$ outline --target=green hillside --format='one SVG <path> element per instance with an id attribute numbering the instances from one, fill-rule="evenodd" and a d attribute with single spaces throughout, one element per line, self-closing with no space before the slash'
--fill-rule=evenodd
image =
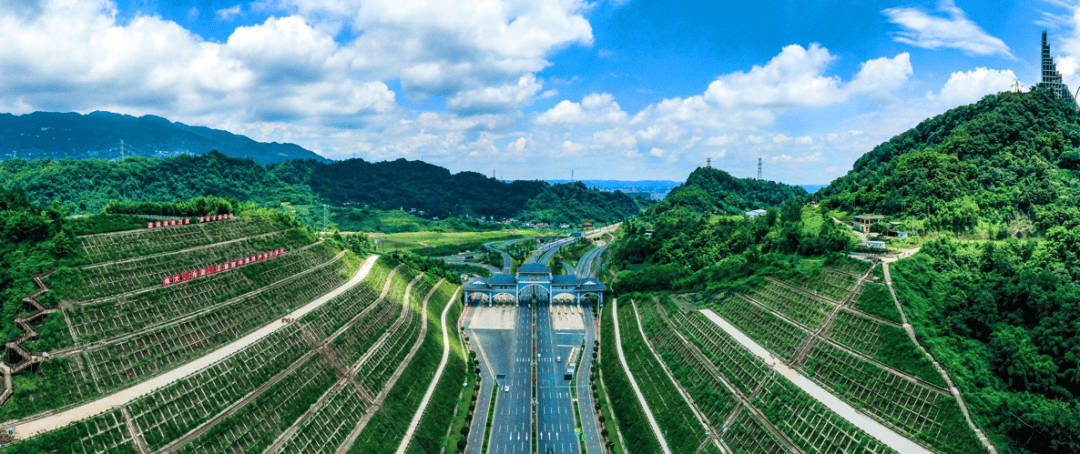
<path id="1" fill-rule="evenodd" d="M 667 206 L 682 206 L 700 212 L 714 212 L 732 214 L 740 214 L 750 210 L 777 207 L 785 201 L 808 196 L 807 191 L 800 187 L 776 182 L 746 178 L 736 178 L 722 170 L 711 168 L 698 168 L 687 177 L 687 182 L 671 190 L 665 200 Z"/>
<path id="2" fill-rule="evenodd" d="M 878 146 L 855 162 L 853 170 L 814 195 L 828 207 L 854 213 L 873 213 L 919 221 L 928 229 L 958 232 L 982 231 L 999 237 L 1025 230 L 1030 223 L 1042 231 L 1077 215 L 1080 161 L 1080 114 L 1044 89 L 1027 93 L 1004 93 L 988 96 L 977 103 L 956 108 L 930 119 Z"/>
<path id="3" fill-rule="evenodd" d="M 639 203 L 620 192 L 603 192 L 576 184 L 553 185 L 540 181 L 516 181 L 507 183 L 472 172 L 450 173 L 447 169 L 418 161 L 399 160 L 375 163 L 354 159 L 326 164 L 312 160 L 296 160 L 265 166 L 250 159 L 229 157 L 219 151 L 197 156 L 185 155 L 164 158 L 130 157 L 121 161 L 98 159 L 7 159 L 0 162 L 0 180 L 6 188 L 21 187 L 32 205 L 43 207 L 55 202 L 72 207 L 75 213 L 99 213 L 112 199 L 136 202 L 179 202 L 206 195 L 227 197 L 268 207 L 335 204 L 330 221 L 345 229 L 379 228 L 385 231 L 406 231 L 438 227 L 422 220 L 436 218 L 495 218 L 577 223 L 586 220 L 605 224 L 640 213 Z M 387 221 L 386 210 L 402 210 L 416 214 L 417 222 Z M 322 214 L 319 206 L 316 213 L 296 213 L 309 224 L 321 224 Z M 457 223 L 446 228 L 497 229 L 498 225 L 481 226 L 473 222 L 468 225 Z"/>

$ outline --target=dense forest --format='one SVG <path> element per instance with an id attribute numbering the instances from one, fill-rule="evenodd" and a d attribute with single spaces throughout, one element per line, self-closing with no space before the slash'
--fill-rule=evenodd
<path id="1" fill-rule="evenodd" d="M 854 213 L 873 213 L 919 222 L 929 229 L 969 233 L 980 227 L 994 237 L 1002 237 L 1034 227 L 1044 231 L 1080 214 L 1080 180 L 1076 172 L 1080 167 L 1080 114 L 1046 90 L 1037 89 L 1028 93 L 1004 93 L 988 96 L 977 103 L 956 108 L 930 119 L 878 146 L 856 161 L 851 171 L 814 195 L 829 207 Z"/>
<path id="2" fill-rule="evenodd" d="M 527 201 L 523 216 L 524 220 L 540 222 L 578 224 L 584 221 L 593 221 L 603 223 L 608 223 L 639 214 L 641 199 L 634 199 L 621 192 L 603 192 L 589 189 L 581 182 L 547 186 L 538 194 Z"/>
<path id="3" fill-rule="evenodd" d="M 125 156 L 163 157 L 184 154 L 203 154 L 215 149 L 224 150 L 230 156 L 251 158 L 260 163 L 270 163 L 293 159 L 313 159 L 327 161 L 320 156 L 295 144 L 267 143 L 257 142 L 247 137 L 205 127 L 191 126 L 150 115 L 141 117 L 97 111 L 84 115 L 73 113 L 38 112 L 22 115 L 0 114 L 0 148 L 19 157 L 31 159 L 50 158 L 56 160 L 68 157 L 79 159 L 91 158 L 116 159 Z"/>
<path id="4" fill-rule="evenodd" d="M 205 195 L 228 197 L 269 207 L 326 203 L 350 207 L 337 214 L 363 217 L 351 209 L 412 210 L 426 218 L 479 217 L 512 218 L 576 223 L 585 219 L 604 224 L 640 213 L 640 203 L 619 192 L 603 192 L 580 185 L 553 185 L 540 181 L 518 181 L 507 183 L 472 172 L 450 173 L 447 169 L 417 161 L 400 160 L 376 163 L 355 159 L 327 164 L 312 160 L 296 160 L 264 166 L 250 159 L 230 157 L 216 151 L 197 156 L 187 155 L 163 158 L 132 157 L 119 161 L 96 159 L 26 160 L 17 158 L 0 161 L 0 179 L 9 187 L 20 186 L 33 206 L 48 206 L 55 202 L 71 207 L 75 213 L 99 213 L 112 200 L 135 202 L 178 202 Z M 321 220 L 321 216 L 311 216 L 308 221 Z"/>
<path id="5" fill-rule="evenodd" d="M 722 170 L 711 168 L 698 168 L 688 176 L 686 183 L 673 188 L 658 211 L 664 211 L 664 205 L 685 207 L 701 212 L 740 214 L 750 210 L 777 207 L 785 201 L 808 196 L 807 191 L 800 187 L 776 182 L 746 178 L 736 178 Z"/>
<path id="6" fill-rule="evenodd" d="M 1075 219 L 1066 226 L 1053 227 L 1043 240 L 1016 240 L 969 243 L 943 239 L 926 243 L 919 254 L 893 265 L 893 278 L 900 298 L 921 337 L 937 357 L 945 362 L 978 420 L 1000 448 L 1012 448 L 1004 452 L 1041 453 L 1080 453 L 1080 411 L 1077 398 L 1080 393 L 1080 260 L 1075 252 L 1080 249 L 1080 222 Z"/>
<path id="7" fill-rule="evenodd" d="M 621 268 L 639 271 L 621 273 L 616 287 L 618 291 L 713 291 L 742 285 L 742 280 L 769 273 L 783 274 L 797 264 L 796 254 L 811 256 L 833 253 L 849 249 L 854 239 L 843 227 L 833 222 L 824 222 L 821 211 L 804 207 L 807 193 L 803 188 L 767 181 L 735 178 L 718 169 L 698 168 L 689 177 L 686 183 L 672 190 L 668 197 L 625 226 L 626 234 L 615 247 L 614 260 Z M 748 219 L 744 213 L 754 209 L 767 209 L 764 215 Z"/>

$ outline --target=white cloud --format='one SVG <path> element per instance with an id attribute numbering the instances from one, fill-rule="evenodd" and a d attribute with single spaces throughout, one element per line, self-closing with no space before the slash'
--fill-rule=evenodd
<path id="1" fill-rule="evenodd" d="M 783 134 L 777 134 L 772 138 L 772 142 L 777 144 L 789 142 L 793 140 L 792 138 L 787 136 Z"/>
<path id="2" fill-rule="evenodd" d="M 810 145 L 814 142 L 812 137 L 808 136 L 801 136 L 795 139 L 795 143 L 801 145 Z"/>
<path id="3" fill-rule="evenodd" d="M 649 155 L 660 158 L 664 157 L 665 151 L 662 149 L 653 147 L 649 152 Z"/>
<path id="4" fill-rule="evenodd" d="M 521 153 L 525 148 L 527 141 L 524 137 L 516 139 L 518 140 L 511 142 L 508 146 L 508 150 L 513 153 Z"/>
<path id="5" fill-rule="evenodd" d="M 1009 90 L 1015 82 L 1016 77 L 1012 70 L 996 70 L 980 67 L 970 71 L 952 73 L 949 79 L 940 92 L 939 96 L 940 100 L 946 103 L 951 107 L 975 102 L 987 95 Z"/>
<path id="6" fill-rule="evenodd" d="M 755 66 L 748 72 L 737 72 L 719 77 L 716 81 L 712 82 L 704 95 L 705 99 L 726 108 L 741 107 L 756 107 L 768 109 L 786 109 L 825 106 L 846 102 L 853 96 L 867 93 L 892 91 L 901 87 L 912 73 L 909 55 L 905 52 L 892 58 L 885 57 L 863 63 L 861 68 L 850 83 L 844 84 L 838 76 L 825 76 L 825 70 L 836 58 L 825 48 L 815 43 L 806 48 L 799 45 L 785 46 L 779 55 L 763 66 Z"/>
<path id="7" fill-rule="evenodd" d="M 577 125 L 586 123 L 605 124 L 613 124 L 627 120 L 627 115 L 614 100 L 613 95 L 606 93 L 594 93 L 584 97 L 581 103 L 577 103 L 566 100 L 562 101 L 550 109 L 538 115 L 534 121 L 539 125 Z"/>
<path id="8" fill-rule="evenodd" d="M 228 8 L 219 9 L 215 12 L 218 18 L 225 20 L 229 20 L 237 15 L 241 12 L 242 6 L 238 4 Z"/>
<path id="9" fill-rule="evenodd" d="M 706 140 L 706 145 L 712 146 L 721 147 L 737 141 L 737 135 L 722 135 L 718 136 L 711 137 Z"/>
<path id="10" fill-rule="evenodd" d="M 523 79 L 535 81 L 535 73 L 550 65 L 547 57 L 556 50 L 572 45 L 592 45 L 592 29 L 582 13 L 590 7 L 584 0 L 551 0 L 531 2 L 506 2 L 490 0 L 466 0 L 451 2 L 436 0 L 420 0 L 405 2 L 394 0 L 281 0 L 306 16 L 324 17 L 354 31 L 359 37 L 347 46 L 351 54 L 350 67 L 378 78 L 399 77 L 404 90 L 427 96 L 448 96 L 457 99 L 450 108 L 463 111 L 512 109 L 529 103 L 542 84 L 536 80 L 536 90 L 519 87 Z"/>
<path id="11" fill-rule="evenodd" d="M 529 74 L 520 77 L 515 83 L 509 83 L 499 86 L 486 86 L 460 91 L 446 99 L 446 105 L 452 109 L 462 111 L 497 111 L 512 107 L 528 105 L 542 87 L 534 75 Z"/>
<path id="12" fill-rule="evenodd" d="M 963 10 L 956 6 L 952 0 L 942 0 L 937 9 L 947 17 L 936 16 L 916 8 L 892 8 L 882 11 L 891 22 L 900 26 L 905 30 L 894 34 L 895 41 L 917 47 L 929 49 L 950 48 L 958 49 L 969 55 L 995 55 L 1009 58 L 1013 58 L 1012 52 L 1002 40 L 989 34 L 974 22 L 967 18 Z"/>

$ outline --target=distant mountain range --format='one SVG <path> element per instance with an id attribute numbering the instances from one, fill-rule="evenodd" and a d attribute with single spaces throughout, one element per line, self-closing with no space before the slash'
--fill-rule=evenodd
<path id="1" fill-rule="evenodd" d="M 674 181 L 664 180 L 643 180 L 637 181 L 615 180 L 575 180 L 580 182 L 591 188 L 598 188 L 608 190 L 620 190 L 624 191 L 632 190 L 662 194 L 678 186 L 683 183 Z M 828 185 L 798 185 L 805 189 L 808 193 L 813 193 Z M 544 180 L 552 184 L 558 184 L 570 182 L 572 180 L 566 180 L 552 179 L 554 180 Z"/>
<path id="2" fill-rule="evenodd" d="M 0 114 L 0 158 L 18 157 L 28 159 L 51 158 L 56 160 L 68 157 L 79 159 L 91 158 L 114 159 L 124 156 L 168 157 L 184 154 L 201 155 L 216 149 L 227 156 L 249 158 L 265 165 L 292 159 L 312 159 L 322 162 L 332 161 L 294 144 L 268 143 L 258 142 L 247 137 L 205 127 L 187 125 L 155 116 L 136 117 L 100 111 L 85 115 L 74 113 L 36 112 L 23 115 Z"/>
<path id="3" fill-rule="evenodd" d="M 681 184 L 680 182 L 664 180 L 646 180 L 636 181 L 614 180 L 574 180 L 553 179 L 544 181 L 553 184 L 560 184 L 572 182 L 580 182 L 591 188 L 597 188 L 607 190 L 621 190 L 625 192 L 632 190 L 646 192 L 656 192 L 662 194 L 675 187 Z"/>

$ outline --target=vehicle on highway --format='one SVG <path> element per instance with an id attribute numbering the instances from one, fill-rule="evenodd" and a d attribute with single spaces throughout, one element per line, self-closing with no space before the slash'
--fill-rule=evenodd
<path id="1" fill-rule="evenodd" d="M 505 393 L 509 391 L 509 387 L 507 384 L 506 387 L 505 385 L 503 389 Z"/>
<path id="2" fill-rule="evenodd" d="M 561 356 L 558 356 L 557 358 L 557 362 L 560 362 L 561 364 Z"/>

